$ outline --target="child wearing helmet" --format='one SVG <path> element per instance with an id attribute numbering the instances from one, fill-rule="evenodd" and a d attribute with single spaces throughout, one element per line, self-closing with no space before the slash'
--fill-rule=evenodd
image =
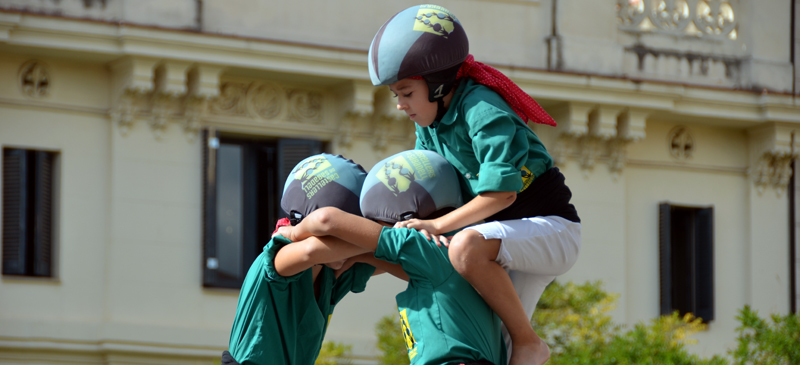
<path id="1" fill-rule="evenodd" d="M 408 288 L 396 297 L 403 333 L 411 365 L 473 364 L 478 365 L 505 364 L 505 349 L 498 317 L 469 283 L 457 273 L 449 261 L 448 248 L 430 244 L 422 233 L 408 228 L 393 229 L 390 225 L 409 217 L 432 218 L 453 210 L 461 205 L 461 197 L 454 169 L 442 156 L 430 151 L 405 151 L 390 157 L 378 163 L 370 172 L 363 187 L 360 200 L 363 217 L 353 215 L 334 208 L 323 208 L 312 213 L 297 226 L 280 228 L 278 232 L 293 240 L 304 239 L 314 236 L 337 237 L 372 252 L 349 259 L 347 264 L 378 259 L 393 264 L 399 264 L 407 275 Z"/>
<path id="2" fill-rule="evenodd" d="M 251 266 L 244 280 L 240 293 L 227 351 L 223 352 L 222 364 L 313 365 L 320 350 L 330 317 L 336 304 L 349 292 L 362 292 L 376 268 L 367 264 L 357 264 L 336 277 L 334 271 L 344 263 L 340 260 L 323 261 L 318 257 L 298 257 L 287 252 L 304 249 L 308 245 L 320 244 L 316 238 L 294 243 L 279 235 L 274 235 Z M 361 166 L 339 156 L 323 154 L 307 158 L 295 167 L 285 185 L 281 203 L 282 208 L 292 214 L 292 219 L 296 221 L 318 208 L 332 206 L 354 214 L 360 214 L 358 200 L 366 173 Z M 325 242 L 330 247 L 334 247 L 342 254 L 352 256 L 367 250 L 337 242 Z M 331 263 L 326 266 L 316 264 Z"/>
<path id="3" fill-rule="evenodd" d="M 528 120 L 547 125 L 556 125 L 551 117 L 528 95 L 499 71 L 475 61 L 469 53 L 467 36 L 459 20 L 444 8 L 433 5 L 418 5 L 400 12 L 387 21 L 376 34 L 369 49 L 368 63 L 371 81 L 375 86 L 388 85 L 397 97 L 397 108 L 406 112 L 416 124 L 416 149 L 435 151 L 445 157 L 456 169 L 466 205 L 434 220 L 409 219 L 394 226 L 414 228 L 450 247 L 449 256 L 457 271 L 473 285 L 502 320 L 510 353 L 509 364 L 543 364 L 549 357 L 549 349 L 530 326 L 530 318 L 541 295 L 548 283 L 571 268 L 577 258 L 580 247 L 580 220 L 574 206 L 570 203 L 571 193 L 561 172 L 553 166 L 553 160 L 538 137 L 526 124 Z M 441 238 L 441 234 L 468 226 L 451 239 Z"/>

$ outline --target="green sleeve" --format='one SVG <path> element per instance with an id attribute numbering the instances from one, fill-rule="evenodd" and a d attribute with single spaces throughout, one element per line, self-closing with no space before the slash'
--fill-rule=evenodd
<path id="1" fill-rule="evenodd" d="M 331 297 L 332 304 L 335 304 L 342 300 L 349 292 L 359 293 L 365 290 L 367 281 L 371 278 L 376 268 L 368 264 L 360 263 L 356 263 L 355 265 L 343 273 L 340 277 L 336 279 Z"/>
<path id="2" fill-rule="evenodd" d="M 521 169 L 527 159 L 527 154 L 529 147 L 526 134 L 517 128 L 519 121 L 517 116 L 486 102 L 479 102 L 467 111 L 466 116 L 469 126 L 469 134 L 472 141 L 472 147 L 479 164 L 478 184 L 475 190 L 476 194 L 491 191 L 520 191 L 522 187 Z"/>
<path id="3" fill-rule="evenodd" d="M 390 263 L 399 264 L 412 280 L 431 282 L 434 286 L 443 282 L 455 271 L 449 260 L 446 247 L 437 247 L 436 244 L 425 239 L 424 235 L 413 229 L 383 227 L 375 253 L 375 257 Z"/>
<path id="4" fill-rule="evenodd" d="M 289 283 L 295 281 L 300 278 L 304 271 L 294 275 L 286 277 L 279 275 L 275 267 L 274 260 L 279 250 L 288 244 L 293 242 L 279 235 L 277 235 L 271 239 L 263 249 L 265 255 L 264 266 L 264 272 L 267 280 L 277 283 Z"/>

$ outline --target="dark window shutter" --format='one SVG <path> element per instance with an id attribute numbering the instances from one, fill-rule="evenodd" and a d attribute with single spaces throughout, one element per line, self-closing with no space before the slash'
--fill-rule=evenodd
<path id="1" fill-rule="evenodd" d="M 25 222 L 27 203 L 25 197 L 27 170 L 27 154 L 25 150 L 15 149 L 3 149 L 3 156 L 3 233 L 2 242 L 3 250 L 2 273 L 8 275 L 24 275 L 26 259 L 26 231 Z"/>
<path id="2" fill-rule="evenodd" d="M 282 195 L 284 184 L 291 171 L 299 162 L 308 157 L 322 152 L 322 143 L 319 141 L 306 140 L 288 139 L 281 139 L 278 143 L 278 182 L 280 186 L 280 190 Z"/>
<path id="3" fill-rule="evenodd" d="M 202 157 L 202 183 L 203 205 L 202 211 L 203 217 L 203 222 L 202 226 L 203 232 L 203 286 L 213 286 L 217 281 L 217 275 L 216 271 L 218 264 L 216 256 L 216 153 L 219 146 L 219 136 L 215 130 L 203 130 L 201 139 Z"/>
<path id="4" fill-rule="evenodd" d="M 713 208 L 698 209 L 695 218 L 696 227 L 695 232 L 695 265 L 696 278 L 695 307 L 694 314 L 698 317 L 702 318 L 706 323 L 714 319 L 714 271 L 713 248 L 714 244 L 713 233 L 714 229 L 713 224 Z"/>
<path id="5" fill-rule="evenodd" d="M 35 195 L 34 199 L 35 213 L 33 236 L 33 275 L 38 276 L 51 276 L 52 218 L 53 162 L 54 154 L 49 152 L 39 151 L 35 151 Z"/>
<path id="6" fill-rule="evenodd" d="M 667 203 L 663 203 L 659 205 L 659 251 L 660 249 L 659 262 L 660 294 L 660 311 L 661 315 L 669 315 L 673 311 L 671 291 L 672 291 L 671 268 L 671 206 Z"/>

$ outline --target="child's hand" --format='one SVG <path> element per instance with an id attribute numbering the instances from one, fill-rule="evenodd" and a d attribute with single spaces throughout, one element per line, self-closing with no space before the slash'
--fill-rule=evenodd
<path id="1" fill-rule="evenodd" d="M 273 232 L 272 237 L 275 237 L 276 235 L 280 235 L 287 239 L 292 240 L 292 232 L 295 227 L 291 226 L 282 226 L 277 229 Z"/>
<path id="2" fill-rule="evenodd" d="M 415 229 L 425 234 L 426 238 L 430 239 L 431 234 L 435 235 L 440 233 L 436 224 L 435 220 L 429 220 L 411 219 L 406 221 L 398 222 L 394 225 L 394 228 L 410 228 Z"/>

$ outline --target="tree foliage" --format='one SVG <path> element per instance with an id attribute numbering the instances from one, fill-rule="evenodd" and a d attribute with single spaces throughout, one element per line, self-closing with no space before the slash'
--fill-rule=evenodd
<path id="1" fill-rule="evenodd" d="M 689 315 L 681 317 L 675 312 L 670 316 L 662 316 L 645 323 L 640 323 L 629 329 L 614 323 L 608 312 L 614 308 L 618 296 L 602 291 L 600 282 L 591 282 L 580 285 L 571 283 L 561 284 L 555 281 L 547 288 L 539 302 L 532 323 L 537 332 L 550 346 L 551 356 L 549 363 L 553 365 L 570 364 L 727 364 L 722 357 L 716 356 L 710 359 L 702 359 L 686 350 L 685 346 L 693 341 L 688 338 L 693 334 L 703 330 L 705 326 L 700 320 Z"/>
<path id="2" fill-rule="evenodd" d="M 378 337 L 378 347 L 381 353 L 379 357 L 379 365 L 409 365 L 410 361 L 408 357 L 408 352 L 402 332 L 402 328 L 397 314 L 382 317 L 376 326 L 376 333 Z"/>
<path id="3" fill-rule="evenodd" d="M 737 338 L 738 346 L 730 352 L 734 359 L 734 365 L 779 365 L 800 364 L 800 316 L 790 314 L 785 316 L 771 315 L 771 323 L 759 317 L 757 311 L 752 310 L 749 306 L 745 306 L 737 317 L 741 324 L 737 329 L 738 334 Z"/>
<path id="4" fill-rule="evenodd" d="M 347 365 L 352 363 L 351 358 L 352 350 L 352 346 L 334 342 L 324 342 L 314 365 Z"/>
<path id="5" fill-rule="evenodd" d="M 695 342 L 690 336 L 706 329 L 706 325 L 690 314 L 681 317 L 677 312 L 628 327 L 614 323 L 609 313 L 615 306 L 618 296 L 602 290 L 600 282 L 589 282 L 579 285 L 569 282 L 565 284 L 554 282 L 545 291 L 537 306 L 532 322 L 535 330 L 549 344 L 551 352 L 550 365 L 632 365 L 636 364 L 683 365 L 788 365 L 800 364 L 800 318 L 797 314 L 773 315 L 770 321 L 760 318 L 757 312 L 745 306 L 737 317 L 741 325 L 738 329 L 738 347 L 728 352 L 728 356 L 716 355 L 710 358 L 703 358 L 688 351 L 687 346 Z M 400 325 L 396 315 L 383 317 L 377 326 L 378 346 L 382 353 L 381 365 L 405 365 L 409 363 Z"/>

